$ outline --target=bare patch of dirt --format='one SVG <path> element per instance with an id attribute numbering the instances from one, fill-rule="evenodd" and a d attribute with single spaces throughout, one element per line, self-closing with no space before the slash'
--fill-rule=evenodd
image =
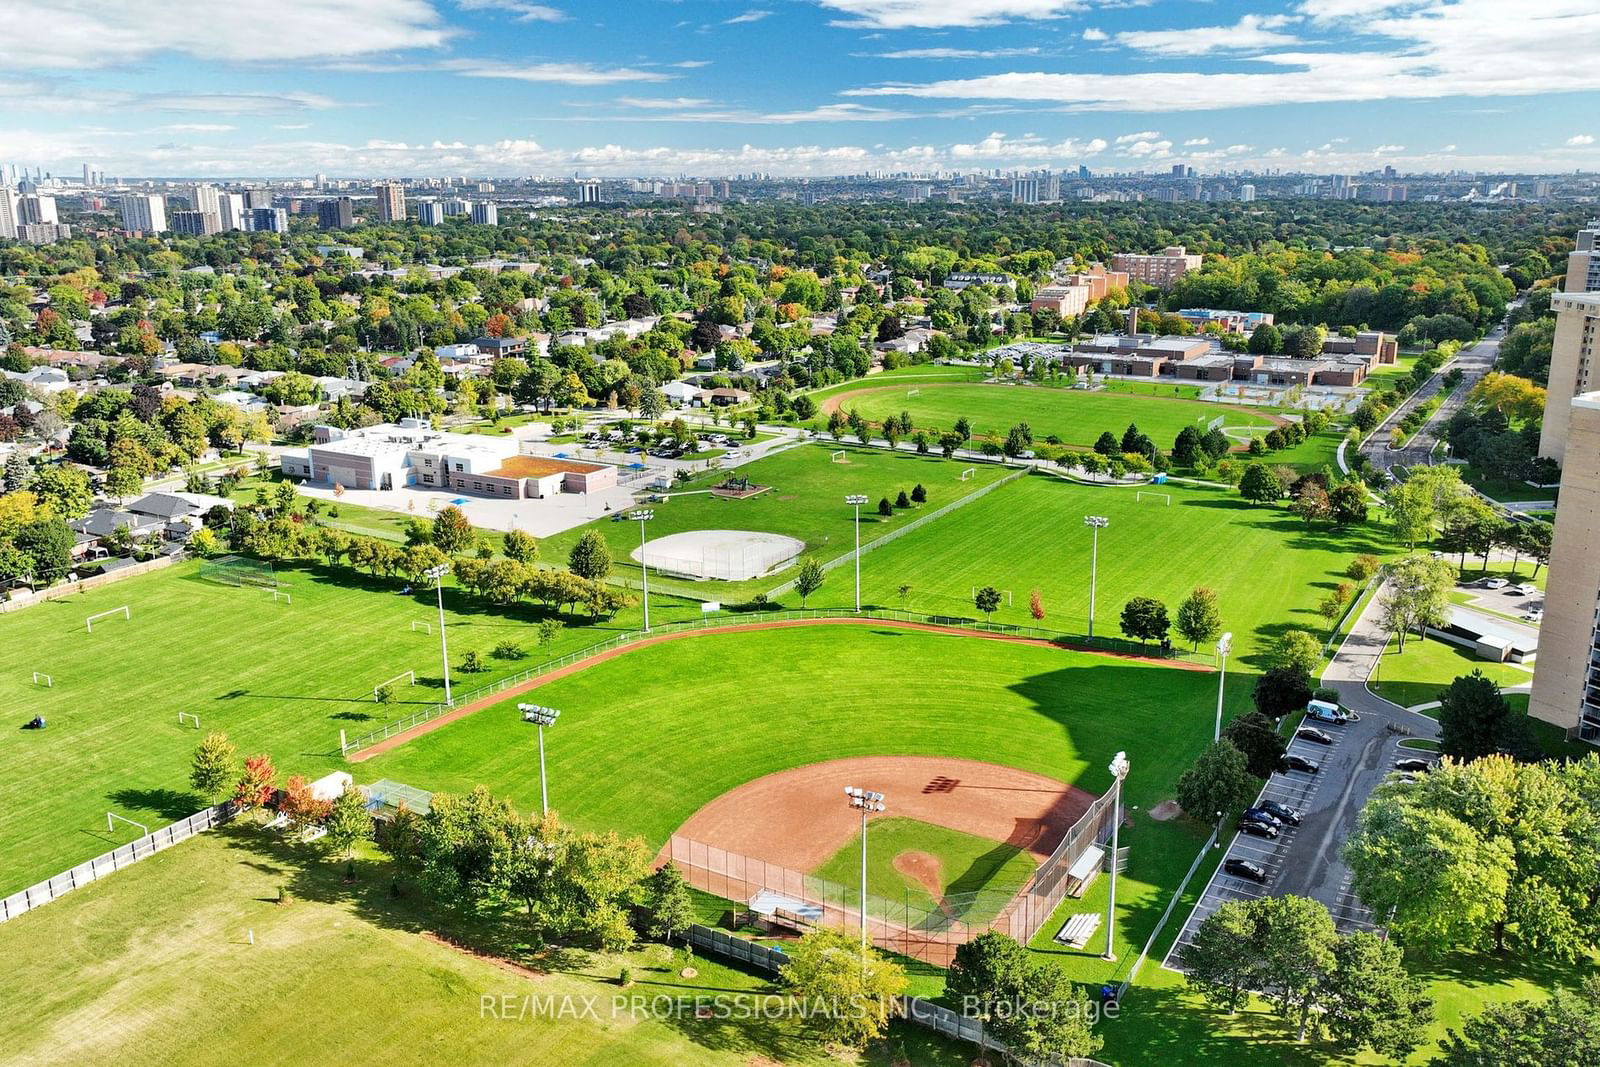
<path id="1" fill-rule="evenodd" d="M 1169 821 L 1181 815 L 1181 809 L 1175 800 L 1166 800 L 1152 807 L 1149 811 L 1150 817 L 1158 821 Z"/>

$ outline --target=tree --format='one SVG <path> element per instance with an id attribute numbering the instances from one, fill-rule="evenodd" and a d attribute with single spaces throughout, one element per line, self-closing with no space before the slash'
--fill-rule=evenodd
<path id="1" fill-rule="evenodd" d="M 1314 695 L 1314 690 L 1309 673 L 1297 666 L 1278 665 L 1268 669 L 1258 678 L 1251 695 L 1257 711 L 1274 719 L 1279 718 L 1290 712 L 1304 708 Z"/>
<path id="2" fill-rule="evenodd" d="M 963 444 L 970 442 L 972 435 L 972 427 L 970 421 L 964 416 L 956 419 L 952 427 L 955 433 L 960 437 Z"/>
<path id="3" fill-rule="evenodd" d="M 898 494 L 895 501 L 895 507 L 904 509 L 911 507 L 911 501 L 907 493 L 902 489 Z"/>
<path id="4" fill-rule="evenodd" d="M 1102 1040 L 1091 1031 L 1092 1012 L 1087 996 L 1060 967 L 1044 961 L 1031 961 L 1021 973 L 1021 982 L 1008 1002 L 1012 1009 L 997 1012 L 988 1027 L 989 1031 L 1006 1046 L 1011 1060 L 1019 1062 L 1064 1062 L 1093 1053 L 1101 1047 Z"/>
<path id="5" fill-rule="evenodd" d="M 794 581 L 794 589 L 802 596 L 802 607 L 804 608 L 810 595 L 822 587 L 825 579 L 825 572 L 822 564 L 813 558 L 808 558 L 799 565 Z"/>
<path id="6" fill-rule="evenodd" d="M 646 899 L 645 906 L 650 915 L 650 935 L 670 943 L 674 936 L 692 923 L 694 915 L 692 898 L 683 875 L 674 863 L 667 862 L 651 874 L 645 883 Z"/>
<path id="7" fill-rule="evenodd" d="M 1249 901 L 1226 900 L 1201 922 L 1191 940 L 1180 948 L 1179 955 L 1189 987 L 1198 991 L 1207 1002 L 1232 1014 L 1245 1002 L 1251 989 L 1259 984 L 1262 964 L 1255 949 L 1256 925 Z"/>
<path id="8" fill-rule="evenodd" d="M 548 617 L 540 622 L 538 628 L 538 642 L 541 647 L 549 647 L 559 636 L 563 626 L 558 619 Z"/>
<path id="9" fill-rule="evenodd" d="M 1332 517 L 1331 497 L 1321 486 L 1314 483 L 1307 483 L 1294 498 L 1293 509 L 1308 525 L 1315 521 Z"/>
<path id="10" fill-rule="evenodd" d="M 807 1017 L 821 1040 L 857 1049 L 885 1034 L 895 1000 L 909 985 L 902 968 L 869 948 L 864 954 L 853 934 L 820 926 L 808 932 L 788 950 L 789 961 L 780 978 L 792 995 L 803 1002 L 841 1005 L 841 1010 L 812 1013 Z"/>
<path id="11" fill-rule="evenodd" d="M 1380 604 L 1385 628 L 1399 636 L 1399 651 L 1403 653 L 1407 635 L 1412 628 L 1442 627 L 1446 622 L 1450 605 L 1449 595 L 1455 584 L 1455 569 L 1446 561 L 1419 555 L 1406 557 L 1392 564 L 1389 572 L 1388 593 Z"/>
<path id="12" fill-rule="evenodd" d="M 1045 617 L 1045 610 L 1042 601 L 1041 593 L 1038 589 L 1034 589 L 1030 592 L 1029 599 L 1029 608 L 1030 616 L 1036 621 L 1042 621 Z"/>
<path id="13" fill-rule="evenodd" d="M 1283 350 L 1283 340 L 1281 332 L 1277 326 L 1271 323 L 1263 323 L 1255 328 L 1248 341 L 1247 350 L 1250 354 L 1267 355 L 1275 355 Z"/>
<path id="14" fill-rule="evenodd" d="M 1465 762 L 1498 752 L 1519 758 L 1536 758 L 1539 750 L 1533 740 L 1526 715 L 1516 713 L 1501 694 L 1500 686 L 1475 668 L 1469 675 L 1456 677 L 1439 695 L 1441 703 L 1437 716 L 1440 728 L 1440 752 Z"/>
<path id="15" fill-rule="evenodd" d="M 435 793 L 431 799 L 429 812 L 418 820 L 416 848 L 422 884 L 432 896 L 453 907 L 466 907 L 491 899 L 505 888 L 505 860 L 512 854 L 512 843 L 526 834 L 520 833 L 519 820 L 507 801 L 495 799 L 484 786 L 478 786 L 466 795 Z"/>
<path id="16" fill-rule="evenodd" d="M 590 530 L 583 534 L 570 552 L 568 563 L 570 572 L 579 577 L 593 581 L 600 581 L 609 575 L 612 563 L 609 547 L 603 536 L 598 531 Z"/>
<path id="17" fill-rule="evenodd" d="M 996 1007 L 1010 1001 L 1026 980 L 1026 972 L 1033 963 L 1029 951 L 1013 938 L 995 931 L 988 931 L 958 946 L 947 974 L 945 990 L 950 1000 L 960 1003 L 963 1016 L 988 1021 L 993 1017 Z"/>
<path id="18" fill-rule="evenodd" d="M 880 517 L 892 517 L 893 513 L 893 506 L 887 497 L 881 497 L 877 507 L 877 511 Z"/>
<path id="19" fill-rule="evenodd" d="M 939 443 L 941 453 L 946 460 L 952 458 L 957 450 L 965 443 L 965 439 L 958 433 L 952 432 L 940 434 Z"/>
<path id="20" fill-rule="evenodd" d="M 1103 431 L 1093 447 L 1095 453 L 1107 458 L 1121 454 L 1120 444 L 1117 438 L 1109 431 Z"/>
<path id="21" fill-rule="evenodd" d="M 1258 924 L 1256 943 L 1260 961 L 1259 975 L 1263 992 L 1285 1017 L 1297 1017 L 1298 1039 L 1303 1040 L 1325 975 L 1332 970 L 1337 933 L 1331 915 L 1320 901 L 1292 895 L 1262 897 L 1250 903 Z"/>
<path id="22" fill-rule="evenodd" d="M 1307 676 L 1314 675 L 1322 660 L 1322 648 L 1315 638 L 1302 630 L 1287 630 L 1275 642 L 1273 653 L 1273 664 Z"/>
<path id="23" fill-rule="evenodd" d="M 1191 425 L 1182 429 L 1175 438 L 1171 453 L 1171 458 L 1174 465 L 1182 467 L 1197 467 L 1205 454 L 1202 448 L 1202 434 Z"/>
<path id="24" fill-rule="evenodd" d="M 114 461 L 105 475 L 105 489 L 107 494 L 120 500 L 137 494 L 142 486 L 145 474 L 136 464 L 126 461 Z"/>
<path id="25" fill-rule="evenodd" d="M 1249 804 L 1259 790 L 1259 783 L 1250 771 L 1244 753 L 1227 738 L 1210 744 L 1180 776 L 1176 784 L 1176 797 L 1180 807 L 1191 817 L 1205 821 L 1217 820 L 1218 814 L 1237 811 Z"/>
<path id="26" fill-rule="evenodd" d="M 1452 1028 L 1440 1042 L 1441 1054 L 1432 1061 L 1433 1067 L 1577 1067 L 1600 1062 L 1600 979 L 1592 975 L 1585 978 L 1579 994 L 1556 985 L 1547 999 L 1521 1000 L 1492 1005 L 1477 1015 L 1464 1019 L 1460 1032 Z"/>
<path id="27" fill-rule="evenodd" d="M 927 499 L 927 492 L 925 488 L 921 483 L 917 483 L 911 492 L 910 498 L 913 503 L 918 504 L 926 503 Z"/>
<path id="28" fill-rule="evenodd" d="M 26 458 L 21 451 L 14 451 L 7 458 L 4 466 L 3 485 L 4 491 L 8 493 L 17 491 L 25 487 L 31 472 Z"/>
<path id="29" fill-rule="evenodd" d="M 1213 640 L 1221 631 L 1221 616 L 1216 593 L 1208 587 L 1199 586 L 1180 604 L 1175 617 L 1175 627 L 1179 635 L 1191 641 L 1196 651 L 1200 642 Z"/>
<path id="30" fill-rule="evenodd" d="M 1171 628 L 1166 606 L 1160 601 L 1149 597 L 1137 596 L 1127 601 L 1122 610 L 1120 624 L 1124 633 L 1139 640 L 1142 646 L 1147 640 L 1164 640 Z"/>
<path id="31" fill-rule="evenodd" d="M 476 539 L 476 534 L 471 522 L 459 507 L 449 505 L 442 509 L 432 521 L 431 539 L 434 546 L 449 556 L 460 555 L 470 550 Z"/>
<path id="32" fill-rule="evenodd" d="M 1245 469 L 1239 485 L 1241 496 L 1254 503 L 1274 503 L 1282 497 L 1282 486 L 1267 467 L 1259 463 L 1250 463 Z"/>
<path id="33" fill-rule="evenodd" d="M 1329 515 L 1335 527 L 1342 527 L 1366 522 L 1368 517 L 1367 491 L 1359 482 L 1348 481 L 1335 486 L 1328 494 Z"/>
<path id="34" fill-rule="evenodd" d="M 213 799 L 222 794 L 239 780 L 239 769 L 236 749 L 224 732 L 210 732 L 197 746 L 192 760 L 190 782 L 194 789 L 207 799 Z"/>
<path id="35" fill-rule="evenodd" d="M 525 565 L 534 563 L 538 557 L 538 543 L 536 538 L 521 530 L 514 529 L 505 533 L 503 541 L 503 552 L 508 558 Z"/>
<path id="36" fill-rule="evenodd" d="M 352 785 L 347 785 L 339 797 L 335 799 L 323 823 L 326 832 L 322 840 L 323 846 L 332 857 L 349 860 L 353 858 L 357 844 L 372 836 L 372 817 L 367 809 L 365 796 Z"/>
<path id="37" fill-rule="evenodd" d="M 1275 772 L 1279 761 L 1287 750 L 1288 742 L 1276 729 L 1274 719 L 1258 711 L 1237 717 L 1226 724 L 1222 734 L 1223 739 L 1231 743 L 1243 753 L 1249 773 L 1259 779 L 1265 779 Z"/>
<path id="38" fill-rule="evenodd" d="M 1433 1016 L 1431 1000 L 1426 996 L 1423 983 L 1404 968 L 1399 946 L 1364 930 L 1340 938 L 1334 947 L 1333 969 L 1324 976 L 1319 1001 L 1323 1010 L 1322 1024 L 1340 1049 L 1351 1053 L 1367 1048 L 1392 1061 L 1402 1061 L 1421 1044 Z"/>
<path id="39" fill-rule="evenodd" d="M 246 759 L 242 774 L 235 785 L 234 802 L 242 808 L 258 807 L 268 803 L 275 789 L 276 771 L 269 754 L 262 754 Z"/>
<path id="40" fill-rule="evenodd" d="M 80 469 L 65 465 L 48 466 L 35 474 L 28 487 L 42 506 L 46 506 L 56 516 L 68 521 L 86 516 L 93 505 L 93 494 L 87 474 Z"/>
<path id="41" fill-rule="evenodd" d="M 976 607 L 985 614 L 986 621 L 990 619 L 993 611 L 999 608 L 1001 600 L 1001 594 L 995 587 L 987 585 L 978 589 L 974 595 L 974 602 Z"/>

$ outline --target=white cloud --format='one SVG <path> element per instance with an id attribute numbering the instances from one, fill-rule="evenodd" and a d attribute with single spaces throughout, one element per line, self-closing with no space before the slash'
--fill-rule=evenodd
<path id="1" fill-rule="evenodd" d="M 1141 131 L 1122 135 L 1115 137 L 1115 143 L 1119 145 L 1140 141 L 1152 140 L 1160 137 L 1160 131 Z"/>
<path id="2" fill-rule="evenodd" d="M 1440 149 L 1440 152 L 1444 153 L 1455 152 L 1457 149 L 1457 145 L 1453 144 L 1447 144 Z"/>
<path id="3" fill-rule="evenodd" d="M 1119 154 L 1135 158 L 1143 158 L 1160 159 L 1171 155 L 1173 142 L 1165 139 L 1159 140 L 1148 140 L 1142 139 L 1121 146 L 1118 150 Z"/>
<path id="4" fill-rule="evenodd" d="M 1058 18 L 1085 7 L 1083 0 L 816 0 L 823 6 L 849 17 L 836 20 L 835 25 L 861 28 L 888 29 L 962 27 L 976 27 L 1017 20 Z"/>
<path id="5" fill-rule="evenodd" d="M 156 127 L 159 132 L 189 132 L 214 133 L 234 131 L 238 129 L 237 125 L 216 123 L 180 123 Z"/>
<path id="6" fill-rule="evenodd" d="M 730 25 L 756 22 L 772 16 L 773 12 L 769 10 L 753 9 L 722 21 L 724 25 Z"/>
<path id="7" fill-rule="evenodd" d="M 1376 146 L 1372 153 L 1375 155 L 1386 155 L 1399 153 L 1405 150 L 1405 145 L 1387 144 Z"/>
<path id="8" fill-rule="evenodd" d="M 286 130 L 298 130 L 310 128 L 311 123 L 282 123 L 273 125 L 275 129 Z"/>
<path id="9" fill-rule="evenodd" d="M 1600 55 L 1600 13 L 1593 0 L 1547 0 L 1510 20 L 1500 0 L 1418 0 L 1422 7 L 1403 2 L 1382 4 L 1377 18 L 1338 23 L 1341 32 L 1387 43 L 1379 50 L 1359 51 L 1349 44 L 1332 50 L 1267 52 L 1252 58 L 1253 68 L 1226 71 L 1176 70 L 1117 74 L 1020 71 L 973 78 L 874 86 L 848 90 L 845 95 L 1050 102 L 1070 111 L 1141 111 L 1205 110 L 1327 102 L 1505 96 L 1600 90 L 1600 63 L 1551 64 L 1550 55 Z"/>
<path id="10" fill-rule="evenodd" d="M 670 80 L 676 76 L 655 71 L 624 67 L 604 68 L 581 62 L 556 62 L 520 64 L 496 60 L 446 60 L 438 67 L 467 77 L 504 79 L 575 86 L 595 86 L 634 82 L 660 82 Z"/>
<path id="11" fill-rule="evenodd" d="M 13 32 L 0 37 L 0 64 L 16 69 L 112 67 L 129 65 L 162 53 L 175 53 L 213 61 L 262 63 L 346 57 L 443 45 L 458 32 L 445 25 L 428 0 L 276 0 L 272 3 L 216 3 L 211 0 L 164 0 L 158 3 L 106 2 L 102 0 L 7 0 L 6 24 L 37 28 L 39 32 Z"/>
<path id="12" fill-rule="evenodd" d="M 1037 47 L 1004 48 L 994 49 L 970 49 L 938 47 L 908 49 L 877 54 L 877 58 L 892 59 L 936 60 L 949 59 L 980 59 L 1037 55 L 1041 50 Z"/>
<path id="13" fill-rule="evenodd" d="M 645 109 L 677 109 L 702 107 L 711 103 L 710 99 L 685 97 L 665 98 L 647 98 L 624 96 L 617 99 L 617 103 L 624 106 Z"/>
<path id="14" fill-rule="evenodd" d="M 514 21 L 525 22 L 557 22 L 566 21 L 569 17 L 566 12 L 550 6 L 518 0 L 453 0 L 459 9 L 471 11 L 492 10 L 503 11 L 514 16 Z"/>
<path id="15" fill-rule="evenodd" d="M 688 69 L 696 69 L 709 66 L 712 61 L 704 60 L 685 60 L 672 63 L 667 65 L 675 68 Z"/>
<path id="16" fill-rule="evenodd" d="M 1294 22 L 1293 18 L 1279 15 L 1269 16 L 1245 15 L 1234 26 L 1208 26 L 1169 30 L 1123 32 L 1116 35 L 1115 43 L 1136 50 L 1169 56 L 1201 55 L 1217 51 L 1252 51 L 1295 44 L 1298 40 L 1292 35 L 1275 31 Z"/>
<path id="17" fill-rule="evenodd" d="M 1081 36 L 1084 41 L 1095 42 L 1103 42 L 1108 40 L 1109 36 L 1105 31 L 1091 27 L 1084 30 Z"/>
<path id="18" fill-rule="evenodd" d="M 1584 134 L 1577 134 L 1566 139 L 1565 144 L 1570 147 L 1578 147 L 1591 145 L 1595 143 L 1595 136 Z"/>
<path id="19" fill-rule="evenodd" d="M 1201 146 L 1205 146 L 1211 143 L 1210 139 L 1206 137 L 1188 139 L 1183 142 L 1185 147 Z"/>

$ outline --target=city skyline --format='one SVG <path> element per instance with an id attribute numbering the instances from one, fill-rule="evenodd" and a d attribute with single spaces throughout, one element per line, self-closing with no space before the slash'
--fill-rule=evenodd
<path id="1" fill-rule="evenodd" d="M 1321 4 L 1175 4 L 1100 9 L 1062 0 L 806 0 L 688 5 L 653 0 L 598 14 L 571 3 L 516 0 L 289 0 L 269 6 L 172 3 L 155 12 L 80 0 L 50 5 L 24 3 L 45 34 L 0 45 L 21 75 L 0 78 L 8 160 L 71 175 L 87 160 L 106 173 L 133 176 L 360 176 L 459 173 L 488 176 L 771 173 L 780 176 L 1089 165 L 1099 171 L 1162 170 L 1181 162 L 1203 173 L 1222 170 L 1567 172 L 1600 167 L 1592 97 L 1600 72 L 1548 61 L 1555 53 L 1592 54 L 1600 44 L 1600 14 L 1582 0 L 1557 0 L 1514 20 L 1484 0 L 1342 0 Z"/>

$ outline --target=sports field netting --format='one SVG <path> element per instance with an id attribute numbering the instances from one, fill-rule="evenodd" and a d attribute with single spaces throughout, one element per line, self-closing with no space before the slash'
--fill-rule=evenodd
<path id="1" fill-rule="evenodd" d="M 245 585 L 268 588 L 276 587 L 277 583 L 272 563 L 233 555 L 229 555 L 202 562 L 197 575 L 202 579 L 233 586 Z"/>

